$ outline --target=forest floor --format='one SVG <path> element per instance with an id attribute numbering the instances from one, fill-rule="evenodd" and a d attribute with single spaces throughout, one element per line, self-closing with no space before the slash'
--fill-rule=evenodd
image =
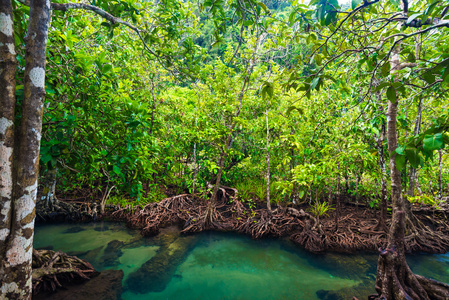
<path id="1" fill-rule="evenodd" d="M 104 214 L 99 213 L 100 206 L 97 202 L 71 201 L 61 201 L 49 207 L 38 203 L 37 222 L 74 221 L 90 221 L 94 219 L 101 219 L 125 222 L 129 227 L 141 230 L 143 236 L 153 236 L 158 234 L 161 228 L 176 225 L 186 234 L 209 230 L 238 232 L 256 239 L 267 237 L 287 238 L 309 251 L 317 253 L 326 251 L 341 252 L 369 251 L 376 252 L 386 245 L 388 231 L 379 227 L 380 211 L 371 208 L 364 203 L 357 205 L 348 197 L 342 197 L 337 223 L 335 218 L 336 210 L 329 210 L 327 214 L 318 219 L 309 212 L 310 206 L 308 202 L 298 205 L 279 206 L 271 211 L 264 208 L 264 204 L 257 202 L 251 207 L 235 198 L 235 190 L 226 187 L 222 189 L 222 195 L 212 208 L 207 201 L 188 193 L 169 197 L 157 203 L 150 203 L 143 208 L 128 206 L 124 207 L 108 206 Z M 443 253 L 449 251 L 449 210 L 425 206 L 413 206 L 412 210 L 416 220 L 425 230 L 410 230 L 406 251 L 410 252 Z M 391 221 L 388 213 L 386 224 L 388 228 Z"/>

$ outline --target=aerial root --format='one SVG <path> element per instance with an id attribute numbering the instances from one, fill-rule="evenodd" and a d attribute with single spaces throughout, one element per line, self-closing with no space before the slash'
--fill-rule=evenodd
<path id="1" fill-rule="evenodd" d="M 193 205 L 191 198 L 191 195 L 187 194 L 180 195 L 164 199 L 157 203 L 148 203 L 143 209 L 136 212 L 128 221 L 129 225 L 135 228 L 142 228 L 141 233 L 146 236 L 156 235 L 159 231 L 160 228 L 179 223 L 181 221 L 186 222 L 189 217 L 189 211 Z"/>
<path id="2" fill-rule="evenodd" d="M 314 216 L 301 209 L 290 207 L 279 207 L 271 212 L 264 208 L 258 209 L 251 207 L 236 199 L 237 190 L 227 187 L 221 186 L 218 191 L 218 197 L 213 205 L 208 201 L 189 194 L 185 194 L 167 198 L 158 203 L 150 203 L 142 209 L 138 208 L 126 207 L 110 213 L 111 218 L 115 220 L 126 221 L 130 227 L 142 230 L 143 235 L 148 236 L 157 234 L 160 228 L 172 225 L 179 225 L 184 233 L 200 232 L 206 230 L 233 231 L 249 235 L 254 238 L 273 237 L 289 237 L 294 242 L 313 252 L 318 252 L 328 250 L 343 252 L 353 252 L 359 250 L 373 251 L 386 245 L 388 233 L 379 227 L 379 221 L 370 214 L 364 214 L 350 207 L 346 211 L 339 220 L 339 228 L 335 232 L 335 222 L 332 215 L 319 220 Z M 443 253 L 449 250 L 449 226 L 435 218 L 430 219 L 420 215 L 415 218 L 422 221 L 416 223 L 421 225 L 413 227 L 406 238 L 406 252 L 416 252 Z M 390 226 L 391 220 L 386 220 L 386 225 Z"/>

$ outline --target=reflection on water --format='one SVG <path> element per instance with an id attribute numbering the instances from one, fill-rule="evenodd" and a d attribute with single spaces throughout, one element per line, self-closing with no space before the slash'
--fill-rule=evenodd
<path id="1" fill-rule="evenodd" d="M 376 254 L 345 255 L 329 253 L 322 255 L 313 255 L 283 241 L 273 240 L 254 241 L 247 237 L 234 234 L 205 233 L 192 237 L 183 237 L 171 230 L 155 238 L 142 238 L 137 231 L 131 230 L 119 223 L 96 223 L 94 224 L 67 224 L 38 226 L 36 230 L 34 246 L 38 248 L 50 248 L 67 252 L 88 260 L 97 270 L 112 269 L 122 269 L 125 273 L 123 300 L 140 299 L 349 299 L 356 296 L 362 299 L 373 293 L 377 259 Z M 417 255 L 407 258 L 414 272 L 445 282 L 449 282 L 449 255 Z"/>

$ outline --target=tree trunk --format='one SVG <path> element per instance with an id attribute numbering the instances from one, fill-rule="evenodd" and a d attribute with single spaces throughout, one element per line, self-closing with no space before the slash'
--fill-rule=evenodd
<path id="1" fill-rule="evenodd" d="M 390 168 L 391 188 L 393 207 L 392 225 L 391 226 L 386 249 L 380 249 L 375 287 L 378 294 L 375 299 L 404 300 L 414 299 L 418 300 L 439 299 L 448 299 L 449 295 L 449 286 L 414 274 L 410 269 L 405 258 L 405 229 L 406 209 L 402 195 L 401 188 L 401 175 L 396 166 L 395 157 L 398 143 L 397 134 L 397 119 L 398 99 L 394 102 L 389 100 L 387 114 L 387 136 L 388 148 L 390 155 Z M 393 75 L 399 67 L 400 51 L 401 45 L 395 40 L 397 44 L 393 50 L 390 58 L 391 72 Z"/>
<path id="2" fill-rule="evenodd" d="M 13 199 L 13 170 L 14 136 L 15 87 L 16 83 L 15 78 L 17 63 L 14 43 L 13 18 L 11 1 L 7 0 L 0 0 L 0 88 L 0 255 L 1 259 L 0 264 L 0 299 L 5 299 L 17 297 L 20 292 L 20 288 L 14 281 L 13 274 L 7 274 L 11 269 L 7 259 L 7 244 L 10 239 L 12 219 Z M 21 287 L 26 286 L 26 282 L 21 281 Z"/>
<path id="3" fill-rule="evenodd" d="M 361 179 L 361 176 L 359 175 L 357 175 L 356 184 L 356 207 L 358 211 L 359 203 L 359 199 L 358 186 Z"/>
<path id="4" fill-rule="evenodd" d="M 438 199 L 441 200 L 442 198 L 442 149 L 441 149 L 437 152 L 439 152 L 439 169 L 438 186 Z"/>
<path id="5" fill-rule="evenodd" d="M 420 133 L 422 114 L 423 102 L 421 98 L 418 105 L 418 107 L 416 121 L 415 120 L 414 135 L 416 136 Z M 416 179 L 416 169 L 414 169 L 411 165 L 409 176 L 409 182 L 408 195 L 410 196 L 414 196 L 415 183 Z"/>
<path id="6" fill-rule="evenodd" d="M 45 0 L 31 0 L 28 32 L 25 38 L 26 48 L 26 63 L 24 77 L 24 96 L 22 106 L 22 117 L 20 126 L 16 132 L 18 143 L 16 160 L 14 168 L 17 172 L 13 185 L 13 204 L 11 208 L 11 218 L 10 231 L 6 238 L 6 259 L 2 263 L 2 271 L 3 275 L 1 290 L 3 295 L 9 299 L 30 299 L 32 291 L 31 280 L 31 273 L 32 245 L 33 241 L 36 197 L 37 189 L 39 156 L 43 108 L 45 93 L 45 72 L 47 37 L 50 18 L 50 2 Z"/>
<path id="7" fill-rule="evenodd" d="M 151 84 L 152 102 L 152 108 L 150 122 L 150 126 L 149 135 L 152 135 L 153 131 L 154 122 L 154 118 L 156 107 L 156 97 L 154 92 L 155 86 L 154 82 L 154 78 L 151 78 Z"/>
<path id="8" fill-rule="evenodd" d="M 266 119 L 266 161 L 267 165 L 266 174 L 266 188 L 267 200 L 266 198 L 267 203 L 267 207 L 268 211 L 271 211 L 270 188 L 270 164 L 269 145 L 269 128 L 268 109 L 268 98 L 267 100 Z"/>
<path id="9" fill-rule="evenodd" d="M 208 204 L 204 218 L 204 224 L 206 228 L 210 227 L 214 222 L 214 214 L 217 197 L 218 191 L 220 184 L 223 171 L 223 168 L 226 154 L 223 150 L 220 155 L 219 165 L 219 169 L 217 174 L 216 183 L 215 183 L 211 198 L 209 200 Z M 229 139 L 230 135 L 229 134 L 228 140 L 231 140 Z"/>
<path id="10" fill-rule="evenodd" d="M 387 229 L 386 223 L 387 215 L 387 181 L 386 164 L 384 150 L 383 146 L 383 142 L 385 138 L 385 125 L 382 125 L 381 133 L 377 141 L 377 145 L 379 156 L 379 161 L 378 161 L 381 172 L 381 194 L 380 215 L 379 228 L 385 230 Z"/>
<path id="11" fill-rule="evenodd" d="M 17 62 L 15 55 L 12 8 L 10 0 L 0 0 L 0 22 L 1 26 L 0 35 L 0 128 L 0 225 L 0 257 L 6 257 L 5 246 L 6 240 L 10 233 L 11 217 L 11 211 L 13 192 L 13 165 L 14 133 L 15 89 L 16 82 L 15 77 Z M 0 271 L 0 280 L 2 277 L 3 266 Z"/>
<path id="12" fill-rule="evenodd" d="M 337 163 L 337 182 L 336 199 L 336 203 L 335 220 L 334 218 L 335 226 L 335 231 L 339 230 L 338 229 L 338 225 L 340 210 L 340 171 L 340 165 L 341 164 Z"/>

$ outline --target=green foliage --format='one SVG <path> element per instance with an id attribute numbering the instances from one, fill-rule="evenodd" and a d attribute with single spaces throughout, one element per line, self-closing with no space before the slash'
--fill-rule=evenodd
<path id="1" fill-rule="evenodd" d="M 435 208 L 439 209 L 439 201 L 432 195 L 417 195 L 419 196 L 409 197 L 407 198 L 410 203 L 415 204 L 419 204 L 424 205 L 431 206 Z"/>
<path id="2" fill-rule="evenodd" d="M 310 212 L 316 217 L 319 218 L 322 216 L 328 216 L 328 213 L 329 211 L 335 209 L 331 207 L 330 207 L 328 203 L 326 202 L 322 202 L 317 201 L 313 202 L 308 210 Z"/>
<path id="3" fill-rule="evenodd" d="M 390 36 L 411 34 L 415 30 L 406 26 L 438 16 L 444 7 L 443 2 L 416 1 L 411 4 L 410 15 L 402 27 L 391 21 L 381 30 L 374 29 L 367 20 L 384 20 L 398 9 L 398 1 L 369 5 L 359 0 L 340 5 L 336 0 L 311 1 L 309 6 L 297 2 L 239 2 L 207 1 L 199 3 L 171 0 L 155 3 L 144 1 L 100 1 L 91 3 L 139 27 L 149 53 L 140 39 L 123 26 L 109 23 L 84 11 L 55 12 L 49 35 L 46 92 L 40 163 L 41 175 L 57 168 L 59 190 L 91 189 L 103 195 L 105 187 L 117 186 L 115 203 L 140 204 L 163 199 L 167 187 L 176 193 L 203 191 L 215 182 L 220 166 L 220 156 L 224 157 L 222 183 L 239 189 L 239 198 L 252 207 L 266 199 L 266 153 L 270 155 L 270 196 L 273 204 L 294 199 L 312 200 L 319 216 L 330 209 L 324 199 L 336 192 L 338 180 L 359 181 L 358 195 L 368 199 L 375 207 L 379 192 L 378 183 L 382 177 L 389 178 L 388 162 L 390 157 L 385 140 L 380 142 L 387 168 L 383 175 L 379 166 L 380 153 L 378 144 L 387 122 L 385 110 L 388 101 L 399 103 L 397 132 L 399 140 L 395 161 L 399 170 L 418 169 L 424 192 L 428 194 L 437 188 L 438 158 L 435 151 L 446 151 L 448 142 L 449 114 L 445 93 L 449 85 L 448 32 L 444 27 L 420 34 L 419 52 L 414 41 L 402 43 L 400 61 L 418 65 L 392 71 L 388 52 L 395 42 Z M 14 15 L 19 79 L 25 64 L 23 44 L 29 9 L 16 1 Z M 422 131 L 414 134 L 419 101 L 423 101 Z M 344 26 L 345 32 L 335 30 L 349 11 L 359 9 Z M 365 26 L 371 32 L 361 41 L 354 33 Z M 19 80 L 16 90 L 18 101 L 22 99 L 24 84 Z M 449 174 L 442 172 L 443 187 L 447 186 Z M 268 148 L 266 144 L 266 116 L 268 120 Z M 448 167 L 448 160 L 443 158 L 443 171 Z M 354 196 L 356 190 L 352 185 L 348 192 Z"/>

